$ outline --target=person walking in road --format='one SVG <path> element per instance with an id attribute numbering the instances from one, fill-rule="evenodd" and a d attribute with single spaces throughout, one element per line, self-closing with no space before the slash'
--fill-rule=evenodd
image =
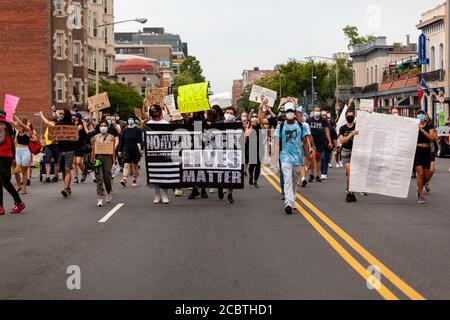
<path id="1" fill-rule="evenodd" d="M 86 169 L 83 163 L 83 159 L 85 155 L 87 148 L 87 142 L 88 130 L 86 126 L 83 121 L 81 113 L 77 113 L 73 115 L 74 124 L 78 127 L 78 140 L 75 144 L 75 149 L 74 170 L 74 183 L 77 184 L 80 182 L 79 177 L 79 169 L 82 175 L 81 180 L 82 183 L 86 181 L 87 174 L 86 173 Z"/>
<path id="2" fill-rule="evenodd" d="M 249 186 L 258 189 L 259 187 L 258 182 L 261 172 L 261 151 L 264 150 L 264 146 L 261 140 L 261 125 L 259 124 L 258 115 L 255 111 L 250 116 L 250 120 L 246 127 L 244 124 L 245 136 L 245 156 L 246 164 L 248 164 Z"/>
<path id="3" fill-rule="evenodd" d="M 11 181 L 11 170 L 15 156 L 14 131 L 10 123 L 6 121 L 6 114 L 4 110 L 0 108 L 0 216 L 5 215 L 5 212 L 3 200 L 3 187 L 13 197 L 15 205 L 10 213 L 13 214 L 20 214 L 25 209 L 25 205 L 22 201 L 19 194 L 12 184 Z"/>
<path id="4" fill-rule="evenodd" d="M 144 145 L 143 141 L 142 132 L 136 125 L 135 119 L 132 115 L 128 119 L 128 126 L 123 130 L 119 146 L 118 152 L 119 157 L 123 158 L 124 166 L 123 177 L 121 184 L 125 188 L 128 184 L 127 178 L 131 173 L 133 177 L 132 186 L 137 187 L 138 186 L 137 179 L 139 175 L 139 163 L 143 154 Z"/>
<path id="5" fill-rule="evenodd" d="M 31 161 L 30 142 L 37 141 L 37 139 L 33 132 L 29 122 L 26 118 L 19 119 L 16 115 L 14 124 L 17 130 L 15 142 L 16 146 L 16 165 L 14 173 L 15 175 L 17 186 L 17 191 L 22 193 L 24 195 L 28 193 L 27 188 L 29 176 L 29 170 L 31 166 Z"/>
<path id="6" fill-rule="evenodd" d="M 430 172 L 432 159 L 431 143 L 435 140 L 435 130 L 434 126 L 426 121 L 426 114 L 423 110 L 419 110 L 417 118 L 420 120 L 419 127 L 419 133 L 416 153 L 415 158 L 414 165 L 417 175 L 418 197 L 418 204 L 425 204 L 427 203 L 424 196 L 424 188 L 430 176 Z"/>
<path id="7" fill-rule="evenodd" d="M 307 139 L 308 133 L 304 127 L 296 119 L 296 109 L 294 103 L 290 102 L 285 104 L 284 109 L 286 113 L 286 120 L 278 125 L 275 133 L 276 141 L 276 145 L 280 151 L 281 172 L 283 172 L 284 180 L 284 193 L 286 198 L 285 203 L 285 210 L 288 215 L 292 214 L 295 207 L 295 201 L 297 185 L 301 166 L 304 164 L 304 154 L 308 154 L 310 150 L 307 150 Z"/>
<path id="8" fill-rule="evenodd" d="M 97 207 L 103 207 L 103 199 L 105 196 L 105 188 L 106 190 L 106 203 L 109 204 L 112 200 L 112 167 L 115 162 L 115 137 L 108 133 L 108 124 L 106 121 L 102 121 L 99 128 L 100 134 L 96 135 L 92 140 L 92 159 L 95 159 L 94 170 L 96 178 L 97 188 Z M 112 154 L 108 154 L 108 152 L 102 151 L 99 147 L 100 144 L 106 144 L 112 144 L 112 149 L 111 147 Z"/>
<path id="9" fill-rule="evenodd" d="M 346 201 L 347 203 L 358 202 L 354 193 L 350 191 L 350 182 L 351 158 L 353 146 L 353 141 L 355 136 L 356 136 L 360 133 L 355 130 L 356 126 L 355 121 L 355 112 L 351 109 L 349 109 L 346 114 L 346 119 L 347 123 L 339 129 L 339 140 L 341 144 L 341 152 L 342 162 L 346 172 L 346 194 L 347 192 Z"/>

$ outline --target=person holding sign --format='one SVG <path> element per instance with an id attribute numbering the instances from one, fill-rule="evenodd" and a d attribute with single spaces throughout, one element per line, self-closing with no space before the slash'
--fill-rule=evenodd
<path id="1" fill-rule="evenodd" d="M 68 198 L 72 194 L 71 185 L 72 179 L 71 170 L 73 169 L 73 165 L 75 156 L 75 143 L 78 139 L 68 135 L 62 135 L 58 139 L 58 143 L 59 161 L 60 165 L 64 168 L 63 174 L 64 178 L 64 189 L 60 192 L 64 198 Z M 51 121 L 46 118 L 41 111 L 40 115 L 43 121 L 48 127 L 52 128 L 56 128 L 60 126 L 69 127 L 74 127 L 78 137 L 78 130 L 75 125 L 72 119 L 72 115 L 69 109 L 58 109 L 57 112 L 57 117 L 58 121 L 56 122 Z"/>
<path id="2" fill-rule="evenodd" d="M 25 209 L 25 205 L 22 201 L 19 194 L 12 184 L 11 181 L 11 169 L 15 155 L 14 134 L 12 126 L 6 119 L 6 112 L 2 109 L 0 109 L 0 216 L 4 215 L 5 211 L 3 205 L 3 187 L 13 197 L 15 205 L 10 214 L 20 214 Z"/>
<path id="3" fill-rule="evenodd" d="M 97 207 L 103 207 L 103 199 L 105 196 L 105 188 L 106 190 L 106 203 L 109 204 L 112 200 L 112 167 L 115 162 L 115 137 L 107 132 L 109 126 L 106 121 L 102 121 L 99 128 L 100 132 L 92 140 L 92 159 L 94 159 L 94 165 L 93 163 L 97 186 Z"/>

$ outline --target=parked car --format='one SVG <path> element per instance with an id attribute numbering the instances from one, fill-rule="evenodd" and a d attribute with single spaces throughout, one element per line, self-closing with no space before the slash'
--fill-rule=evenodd
<path id="1" fill-rule="evenodd" d="M 447 156 L 450 156 L 450 123 L 447 123 L 446 126 L 441 127 L 437 128 L 437 132 L 439 139 L 439 145 L 438 156 L 439 158 L 443 158 Z"/>

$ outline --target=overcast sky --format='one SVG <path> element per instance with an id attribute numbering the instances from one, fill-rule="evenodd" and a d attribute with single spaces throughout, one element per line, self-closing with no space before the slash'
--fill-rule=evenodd
<path id="1" fill-rule="evenodd" d="M 224 1 L 198 0 L 193 1 L 179 0 L 115 0 L 115 19 L 119 20 L 140 17 L 149 18 L 148 27 L 164 27 L 166 32 L 180 34 L 184 42 L 188 42 L 190 54 L 196 56 L 201 62 L 206 78 L 210 80 L 215 93 L 231 91 L 232 79 L 240 79 L 243 70 L 258 66 L 262 69 L 271 69 L 277 64 L 285 62 L 290 58 L 302 59 L 309 55 L 332 56 L 333 52 L 347 51 L 347 44 L 342 28 L 349 24 L 358 26 L 362 34 L 386 35 L 389 42 L 406 42 L 406 35 L 410 33 L 412 41 L 417 42 L 418 30 L 414 27 L 420 21 L 420 14 L 445 1 L 443 0 L 348 0 L 343 1 L 321 0 L 228 0 Z M 136 31 L 144 26 L 134 23 L 115 26 L 117 31 Z"/>

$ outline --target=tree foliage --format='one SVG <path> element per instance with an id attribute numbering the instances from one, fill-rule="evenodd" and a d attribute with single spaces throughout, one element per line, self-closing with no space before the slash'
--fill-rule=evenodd
<path id="1" fill-rule="evenodd" d="M 101 82 L 99 89 L 100 93 L 107 92 L 111 104 L 111 108 L 103 111 L 106 113 L 114 113 L 118 112 L 121 116 L 128 116 L 134 114 L 134 108 L 141 108 L 143 104 L 143 97 L 139 95 L 135 88 L 130 84 L 125 85 L 120 83 L 115 83 Z M 95 85 L 89 85 L 89 96 L 95 95 Z"/>
<path id="2" fill-rule="evenodd" d="M 192 56 L 188 56 L 184 62 L 180 66 L 180 73 L 175 77 L 174 88 L 174 93 L 177 98 L 178 94 L 178 87 L 186 85 L 204 82 L 207 81 L 203 75 L 203 70 L 201 67 L 200 61 L 195 58 L 197 57 Z"/>
<path id="3" fill-rule="evenodd" d="M 376 39 L 376 37 L 372 35 L 368 35 L 365 37 L 360 35 L 357 26 L 347 25 L 343 30 L 343 31 L 349 42 L 348 47 L 349 50 L 353 48 L 357 45 L 365 44 Z"/>

